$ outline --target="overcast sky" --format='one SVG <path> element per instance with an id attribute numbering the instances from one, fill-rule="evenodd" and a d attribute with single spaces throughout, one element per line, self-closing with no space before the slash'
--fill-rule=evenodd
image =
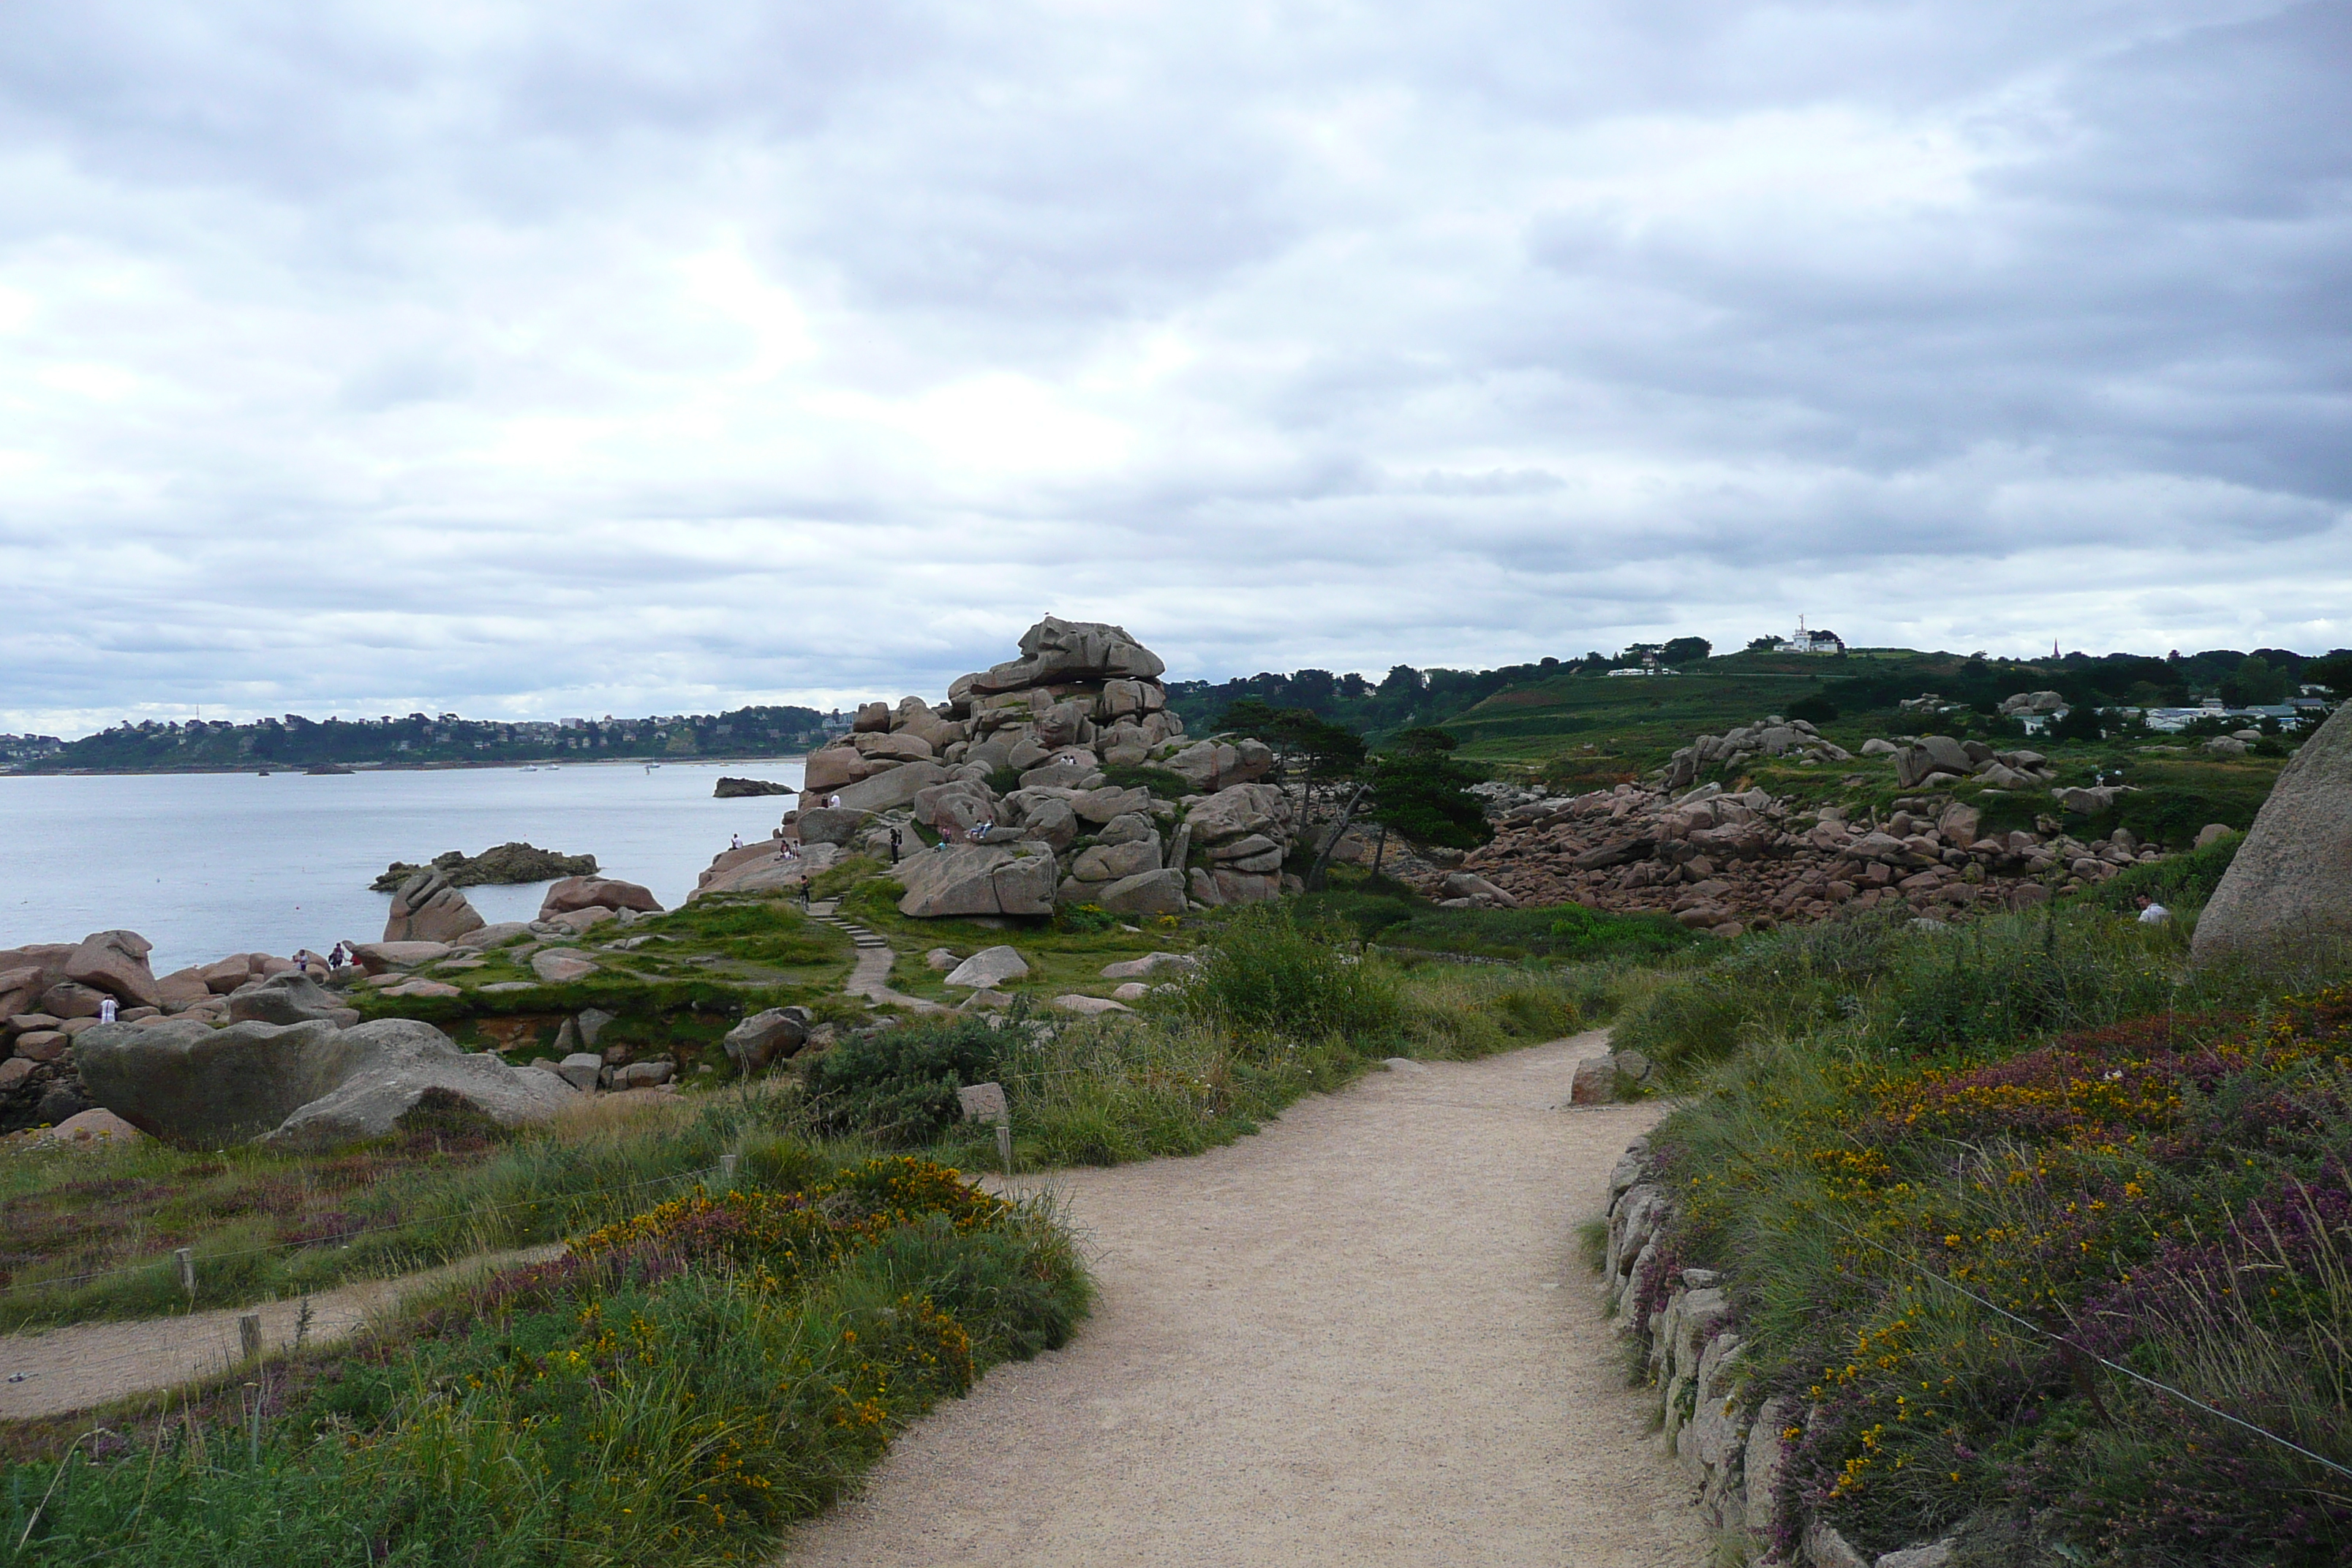
<path id="1" fill-rule="evenodd" d="M 2011 652 L 2351 644 L 2352 5 L 2174 0 L 1778 0 L 929 4 L 17 0 L 0 17 L 0 724 L 74 734 L 127 717 L 440 710 L 521 718 L 935 693 L 1045 613 L 1120 621 L 1184 676 L 1509 662 L 1689 632 L 1734 645 L 1805 616 L 1855 641 Z"/>

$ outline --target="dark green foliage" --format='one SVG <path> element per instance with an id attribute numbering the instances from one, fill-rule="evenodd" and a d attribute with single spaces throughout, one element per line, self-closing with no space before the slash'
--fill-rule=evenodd
<path id="1" fill-rule="evenodd" d="M 2173 910 L 2200 909 L 2210 898 L 2243 843 L 2242 836 L 2231 836 L 2193 852 L 2128 868 L 2107 881 L 2075 896 L 2081 901 L 2119 911 L 2134 910 L 2137 898 L 2145 895 Z"/>
<path id="2" fill-rule="evenodd" d="M 1622 956 L 1654 956 L 1676 952 L 1707 941 L 1665 915 L 1607 913 L 1577 904 L 1512 910 L 1452 910 L 1399 907 L 1397 900 L 1365 900 L 1347 913 L 1367 938 L 1386 948 L 1516 960 L 1532 958 L 1580 961 Z M 1371 909 L 1373 903 L 1390 905 L 1388 910 Z"/>
<path id="3" fill-rule="evenodd" d="M 385 723 L 310 720 L 295 714 L 241 725 L 215 722 L 122 724 L 71 742 L 38 763 L 39 769 L 157 770 L 291 768 L 329 763 L 459 762 L 591 761 L 620 757 L 756 756 L 823 743 L 822 715 L 807 708 L 769 706 L 680 718 L 675 723 L 656 724 L 652 719 L 591 723 L 583 729 L 560 731 L 546 724 L 442 719 L 419 712 Z"/>
<path id="4" fill-rule="evenodd" d="M 986 781 L 988 788 L 999 796 L 1008 795 L 1021 788 L 1021 770 L 1007 763 L 992 770 Z"/>
<path id="5" fill-rule="evenodd" d="M 1660 661 L 1668 667 L 1676 668 L 1701 662 L 1709 657 L 1712 646 L 1707 638 L 1696 637 L 1680 637 L 1667 641 L 1659 651 Z"/>
<path id="6" fill-rule="evenodd" d="M 1345 951 L 1346 930 L 1301 925 L 1286 904 L 1275 902 L 1249 906 L 1225 922 L 1196 954 L 1200 969 L 1182 994 L 1187 1009 L 1244 1042 L 1299 1042 L 1340 1038 L 1355 1044 L 1392 1035 L 1399 1026 L 1399 1000 L 1395 984 L 1385 973 Z"/>
<path id="7" fill-rule="evenodd" d="M 1371 759 L 1371 799 L 1359 813 L 1375 823 L 1385 825 L 1420 843 L 1466 849 L 1485 842 L 1492 834 L 1481 800 L 1468 793 L 1468 786 L 1481 781 L 1477 773 L 1450 758 L 1454 738 L 1441 731 L 1414 731 L 1399 737 L 1398 748 Z"/>
<path id="8" fill-rule="evenodd" d="M 1677 1077 L 1696 1068 L 1729 1058 L 1741 1044 L 1746 1011 L 1738 989 L 1704 975 L 1669 979 L 1626 1008 L 1612 1031 L 1612 1045 L 1619 1049 L 1633 1049 L 1649 1057 Z"/>
<path id="9" fill-rule="evenodd" d="M 1116 765 L 1104 768 L 1106 784 L 1120 788 L 1144 788 L 1155 798 L 1175 802 L 1198 792 L 1198 787 L 1181 775 L 1166 769 L 1144 765 Z"/>
<path id="10" fill-rule="evenodd" d="M 2054 742 L 2095 742 L 2103 738 L 2105 723 L 2099 710 L 2089 704 L 2077 704 L 2052 721 L 2047 729 L 2048 737 Z"/>
<path id="11" fill-rule="evenodd" d="M 1817 724 L 1835 721 L 1840 716 L 1840 711 L 1834 703 L 1822 695 L 1813 694 L 1801 699 L 1785 709 L 1785 716 L 1793 720 L 1800 720 Z"/>
<path id="12" fill-rule="evenodd" d="M 1005 1036 L 982 1017 L 887 1028 L 848 1038 L 814 1058 L 804 1080 L 822 1129 L 837 1133 L 856 1133 L 889 1146 L 917 1147 L 932 1142 L 961 1118 L 956 1088 L 997 1079 Z"/>

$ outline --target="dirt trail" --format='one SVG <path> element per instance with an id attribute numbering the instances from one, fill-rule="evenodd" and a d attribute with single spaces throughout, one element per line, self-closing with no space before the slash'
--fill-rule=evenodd
<path id="1" fill-rule="evenodd" d="M 260 1313 L 265 1357 L 280 1354 L 294 1344 L 301 1309 L 299 1299 L 199 1311 L 172 1318 L 92 1322 L 0 1337 L 0 1419 L 22 1419 L 87 1408 L 133 1394 L 168 1387 L 220 1373 L 239 1361 L 239 1317 Z M 488 1268 L 543 1260 L 562 1254 L 561 1243 L 470 1258 L 411 1275 L 360 1282 L 313 1294 L 308 1344 L 332 1343 L 358 1332 L 369 1315 L 406 1297 Z"/>
<path id="2" fill-rule="evenodd" d="M 993 1371 L 970 1398 L 946 1405 L 905 1435 L 861 1495 L 796 1533 L 780 1560 L 794 1568 L 1347 1564 L 1697 1568 L 1709 1552 L 1682 1477 L 1655 1449 L 1575 1252 L 1575 1226 L 1605 1206 L 1607 1174 L 1627 1142 L 1656 1119 L 1648 1106 L 1563 1110 L 1575 1062 L 1606 1048 L 1598 1032 L 1495 1058 L 1378 1073 L 1341 1095 L 1303 1101 L 1261 1134 L 1204 1155 L 1055 1177 L 1066 1216 L 1089 1241 L 1102 1297 L 1069 1350 Z"/>

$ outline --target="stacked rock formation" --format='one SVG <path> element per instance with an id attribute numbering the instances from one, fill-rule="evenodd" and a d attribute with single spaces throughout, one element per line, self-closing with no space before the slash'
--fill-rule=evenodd
<path id="1" fill-rule="evenodd" d="M 887 858 L 896 828 L 903 911 L 916 916 L 1047 914 L 1061 903 L 1090 904 L 1122 914 L 1179 913 L 1189 906 L 1273 899 L 1283 889 L 1281 867 L 1295 837 L 1293 802 L 1281 788 L 1259 782 L 1275 767 L 1272 751 L 1255 740 L 1190 739 L 1166 703 L 1163 661 L 1118 626 L 1046 617 L 1020 638 L 1018 658 L 957 679 L 937 706 L 914 696 L 861 705 L 849 736 L 810 755 L 796 826 L 803 846 L 861 848 Z M 1107 768 L 1151 767 L 1180 777 L 1194 792 L 1175 802 L 1108 781 Z M 704 890 L 770 883 L 785 873 L 746 857 L 742 872 L 721 871 Z M 946 847 L 924 849 L 916 825 L 945 839 Z"/>

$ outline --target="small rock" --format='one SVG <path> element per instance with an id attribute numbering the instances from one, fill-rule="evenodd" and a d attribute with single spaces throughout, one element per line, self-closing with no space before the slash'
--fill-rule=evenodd
<path id="1" fill-rule="evenodd" d="M 587 1090 L 596 1088 L 604 1065 L 601 1057 L 593 1053 L 580 1052 L 566 1056 L 553 1068 L 556 1074 L 577 1089 Z"/>
<path id="2" fill-rule="evenodd" d="M 769 1009 L 747 1017 L 723 1037 L 722 1044 L 740 1075 L 747 1076 L 764 1069 L 780 1057 L 791 1057 L 809 1043 L 811 1015 L 806 1008 L 794 1006 Z"/>
<path id="3" fill-rule="evenodd" d="M 1016 950 L 1007 944 L 982 950 L 965 961 L 947 975 L 946 984 L 961 987 L 992 989 L 1009 982 L 1026 978 L 1030 972 L 1027 964 Z"/>
<path id="4" fill-rule="evenodd" d="M 1143 1000 L 1150 994 L 1152 987 L 1144 982 L 1135 981 L 1123 984 L 1114 988 L 1112 997 L 1119 1002 L 1131 1004 Z"/>
<path id="5" fill-rule="evenodd" d="M 926 966 L 935 972 L 945 973 L 954 970 L 961 961 L 950 949 L 939 947 L 929 951 L 925 956 Z"/>
<path id="6" fill-rule="evenodd" d="M 548 949 L 534 954 L 530 962 L 532 970 L 544 982 L 553 984 L 567 984 L 596 972 L 596 964 L 574 952 L 562 949 Z M 448 994 L 456 994 L 453 987 Z"/>
<path id="7" fill-rule="evenodd" d="M 1108 998 L 1073 994 L 1055 997 L 1051 1004 L 1056 1008 L 1084 1016 L 1097 1016 L 1112 1013 L 1128 1013 L 1133 1011 L 1122 1003 Z"/>

